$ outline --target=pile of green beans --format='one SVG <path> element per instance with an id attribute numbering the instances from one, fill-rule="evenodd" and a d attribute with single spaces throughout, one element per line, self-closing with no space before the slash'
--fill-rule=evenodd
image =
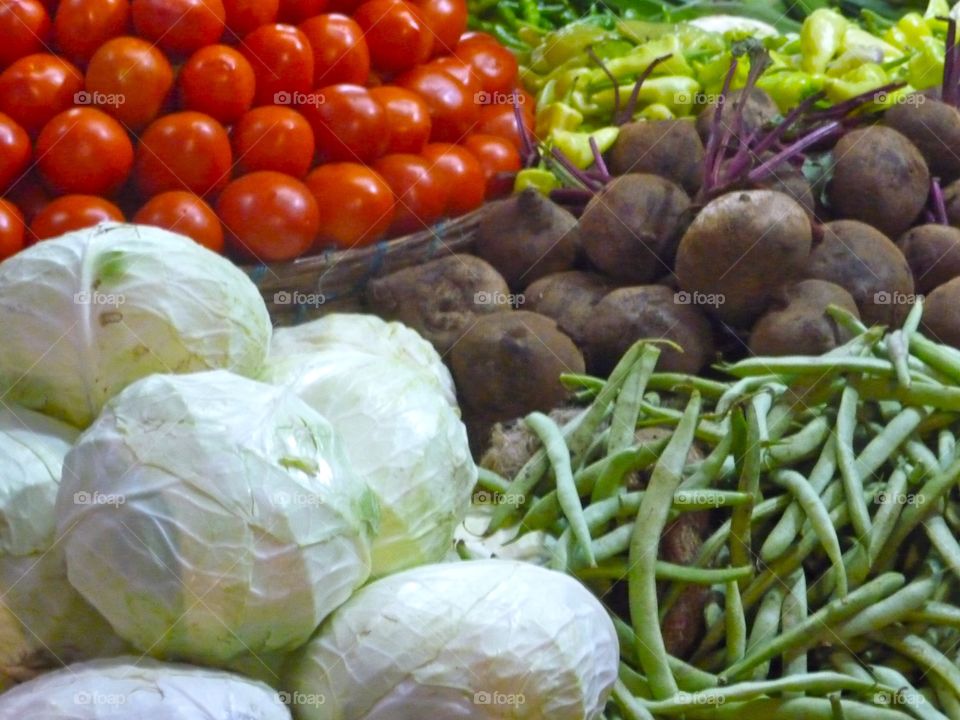
<path id="1" fill-rule="evenodd" d="M 607 380 L 572 374 L 562 378 L 585 408 L 563 427 L 538 412 L 524 419 L 542 445 L 512 479 L 481 471 L 483 487 L 522 501 L 497 507 L 489 531 L 512 525 L 521 534 L 542 530 L 553 537 L 550 565 L 577 576 L 604 600 L 614 586 L 626 589 L 626 607 L 611 612 L 621 645 L 621 674 L 604 715 L 605 720 L 649 720 L 653 718 L 735 718 L 960 719 L 960 454 L 955 433 L 960 426 L 960 351 L 931 341 L 919 332 L 923 303 L 916 303 L 902 327 L 887 334 L 834 307 L 829 311 L 852 339 L 821 357 L 750 358 L 718 368 L 727 381 L 657 372 L 658 343 L 640 341 L 626 353 Z M 671 657 L 663 637 L 662 620 L 691 585 L 708 587 L 702 633 L 688 658 Z M 665 527 L 684 513 L 708 509 L 712 527 L 688 566 L 663 561 L 657 553 Z M 653 426 L 668 429 L 658 440 L 637 430 Z"/>

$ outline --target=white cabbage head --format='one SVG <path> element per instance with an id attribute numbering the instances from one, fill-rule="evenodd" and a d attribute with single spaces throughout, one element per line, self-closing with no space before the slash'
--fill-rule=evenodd
<path id="1" fill-rule="evenodd" d="M 36 720 L 290 720 L 290 713 L 283 696 L 262 683 L 222 671 L 179 664 L 162 663 L 148 658 L 118 657 L 80 663 L 43 675 L 0 696 L 0 717 Z"/>
<path id="2" fill-rule="evenodd" d="M 267 355 L 271 333 L 270 319 L 259 292 L 247 276 L 231 262 L 183 236 L 147 226 L 110 223 L 74 232 L 32 246 L 0 264 L 0 388 L 8 400 L 59 418 L 82 428 L 91 423 L 107 400 L 135 380 L 154 373 L 180 373 L 224 368 L 249 377 L 258 373 Z"/>
<path id="3" fill-rule="evenodd" d="M 306 697 L 324 697 L 324 703 L 295 705 L 293 714 L 301 720 L 422 720 L 426 718 L 485 720 L 504 719 L 594 720 L 600 716 L 618 673 L 619 649 L 614 626 L 600 602 L 574 578 L 537 566 L 509 560 L 481 560 L 424 566 L 386 577 L 363 588 L 333 614 L 290 664 L 289 689 Z"/>
<path id="4" fill-rule="evenodd" d="M 221 371 L 185 375 L 155 375 L 131 385 L 112 400 L 67 456 L 57 504 L 57 529 L 63 536 L 69 580 L 136 648 L 160 657 L 220 665 L 244 653 L 290 651 L 305 642 L 323 619 L 365 582 L 369 574 L 369 539 L 376 514 L 376 501 L 345 460 L 329 423 L 290 392 Z"/>

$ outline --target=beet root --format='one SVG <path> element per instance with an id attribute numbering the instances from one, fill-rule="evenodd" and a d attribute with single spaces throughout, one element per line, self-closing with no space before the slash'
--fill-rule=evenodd
<path id="1" fill-rule="evenodd" d="M 741 138 L 745 138 L 750 135 L 757 132 L 765 126 L 774 122 L 780 115 L 779 109 L 775 102 L 768 93 L 761 89 L 754 87 L 750 92 L 745 104 L 742 116 L 742 129 Z M 697 131 L 702 141 L 706 144 L 708 140 L 716 109 L 717 101 L 712 101 L 701 111 L 697 118 L 696 125 Z M 721 114 L 721 125 L 732 129 L 735 125 L 735 112 L 736 106 L 742 96 L 742 90 L 737 90 L 730 93 L 723 101 L 724 105 Z"/>
<path id="2" fill-rule="evenodd" d="M 704 145 L 693 124 L 688 120 L 646 121 L 631 122 L 622 127 L 616 141 L 609 152 L 609 170 L 616 175 L 639 173 L 657 175 L 679 185 L 689 194 L 695 193 L 702 183 L 703 173 Z"/>
<path id="3" fill-rule="evenodd" d="M 934 224 L 929 224 L 912 228 L 899 240 L 898 246 L 905 256 L 912 272 L 917 292 L 927 294 L 937 287 L 960 275 L 960 229 L 950 226 Z"/>
<path id="4" fill-rule="evenodd" d="M 960 314 L 956 311 L 960 302 L 960 278 L 955 278 L 933 290 L 925 299 L 923 316 L 922 320 L 924 332 L 937 341 L 960 349 Z"/>
<path id="5" fill-rule="evenodd" d="M 837 305 L 859 317 L 859 312 L 852 296 L 843 287 L 821 280 L 809 279 L 783 288 L 775 294 L 770 308 L 753 327 L 749 341 L 750 350 L 756 355 L 779 356 L 798 354 L 822 354 L 845 342 L 850 336 L 825 312 L 830 304 Z"/>
<path id="6" fill-rule="evenodd" d="M 538 280 L 527 287 L 523 294 L 523 308 L 549 317 L 555 320 L 559 328 L 570 337 L 579 346 L 583 345 L 586 328 L 595 316 L 595 307 L 605 295 L 614 289 L 614 285 L 606 278 L 598 274 L 581 271 L 568 271 L 547 276 Z"/>
<path id="7" fill-rule="evenodd" d="M 884 116 L 884 124 L 899 132 L 915 145 L 927 163 L 932 175 L 939 177 L 945 184 L 960 178 L 960 158 L 957 154 L 957 148 L 960 148 L 960 110 L 941 101 L 918 93 L 912 93 L 907 99 L 914 101 L 899 103 L 888 109 Z"/>

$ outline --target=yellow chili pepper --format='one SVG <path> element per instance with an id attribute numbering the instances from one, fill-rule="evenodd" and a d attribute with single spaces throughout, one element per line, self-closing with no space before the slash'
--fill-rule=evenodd
<path id="1" fill-rule="evenodd" d="M 827 94 L 828 99 L 834 103 L 839 103 L 875 89 L 884 85 L 889 81 L 887 73 L 878 65 L 874 63 L 866 63 L 850 71 L 839 78 L 829 78 L 824 88 Z"/>
<path id="2" fill-rule="evenodd" d="M 520 171 L 517 175 L 515 180 L 514 191 L 519 192 L 528 188 L 533 188 L 545 195 L 548 195 L 553 190 L 560 187 L 560 183 L 558 179 L 551 171 L 539 168 L 528 168 Z"/>
<path id="3" fill-rule="evenodd" d="M 832 10 L 824 8 L 819 8 L 812 13 L 804 20 L 801 30 L 801 69 L 808 73 L 824 73 L 829 63 L 840 50 L 842 41 L 849 24 L 843 16 Z"/>
<path id="4" fill-rule="evenodd" d="M 604 127 L 589 133 L 585 132 L 573 132 L 557 129 L 552 132 L 549 139 L 555 147 L 566 155 L 569 160 L 578 168 L 585 169 L 594 164 L 594 157 L 589 141 L 590 137 L 594 138 L 601 153 L 612 147 L 619 133 L 619 127 Z"/>

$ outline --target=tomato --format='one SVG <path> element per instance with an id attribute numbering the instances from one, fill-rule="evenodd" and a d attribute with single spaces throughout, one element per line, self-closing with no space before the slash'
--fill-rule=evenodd
<path id="1" fill-rule="evenodd" d="M 477 208 L 483 203 L 486 187 L 486 179 L 484 171 L 476 157 L 468 150 L 461 146 L 443 143 L 432 143 L 425 146 L 421 153 L 432 165 L 441 182 L 445 196 L 445 212 L 448 216 L 457 217 Z"/>
<path id="2" fill-rule="evenodd" d="M 331 13 L 335 13 L 347 15 L 352 15 L 363 2 L 365 0 L 329 0 L 326 12 Z"/>
<path id="3" fill-rule="evenodd" d="M 32 156 L 32 147 L 30 139 L 25 130 L 8 116 L 0 112 L 0 195 L 4 194 L 10 189 L 12 184 L 20 180 L 29 167 Z"/>
<path id="4" fill-rule="evenodd" d="M 313 50 L 314 62 L 314 81 L 317 86 L 347 83 L 362 85 L 366 84 L 370 71 L 370 54 L 360 26 L 349 17 L 338 14 L 328 14 L 311 18 L 299 26 L 308 39 Z"/>
<path id="5" fill-rule="evenodd" d="M 118 189 L 129 175 L 133 161 L 133 147 L 123 127 L 114 118 L 95 108 L 74 108 L 56 115 L 44 126 L 37 139 L 35 151 L 40 171 L 46 182 L 58 192 L 109 195 Z"/>
<path id="6" fill-rule="evenodd" d="M 518 151 L 523 149 L 520 127 L 512 104 L 501 103 L 484 105 L 480 110 L 476 132 L 482 134 L 499 136 L 510 141 Z M 521 109 L 521 120 L 529 141 L 533 142 L 534 121 L 532 116 L 522 105 L 518 105 Z M 518 103 L 525 98 L 517 93 Z"/>
<path id="7" fill-rule="evenodd" d="M 513 175 L 521 170 L 521 160 L 518 152 L 510 141 L 500 137 L 480 134 L 475 134 L 468 137 L 462 144 L 474 154 L 483 169 L 486 180 L 486 195 L 487 199 L 508 195 L 512 192 L 513 184 Z"/>
<path id="8" fill-rule="evenodd" d="M 72 106 L 85 85 L 83 75 L 73 64 L 51 54 L 33 54 L 18 60 L 0 74 L 0 111 L 10 116 L 30 134 L 35 135 L 54 116 Z"/>
<path id="9" fill-rule="evenodd" d="M 35 216 L 30 225 L 30 232 L 34 240 L 43 240 L 56 237 L 68 232 L 94 226 L 102 222 L 124 222 L 124 215 L 117 206 L 103 198 L 91 195 L 66 195 L 53 200 Z"/>
<path id="10" fill-rule="evenodd" d="M 369 162 L 382 155 L 386 150 L 390 131 L 385 111 L 366 88 L 357 85 L 341 84 L 322 88 L 317 94 L 320 102 L 302 107 L 302 111 L 313 129 L 318 155 L 324 161 L 344 161 Z"/>
<path id="11" fill-rule="evenodd" d="M 394 220 L 390 228 L 391 234 L 398 235 L 408 234 L 425 229 L 442 217 L 446 198 L 438 175 L 432 168 L 432 164 L 421 156 L 409 154 L 391 154 L 381 158 L 372 165 L 373 169 L 382 176 L 392 190 L 397 200 Z"/>
<path id="12" fill-rule="evenodd" d="M 255 74 L 248 60 L 239 52 L 225 45 L 206 46 L 194 53 L 182 67 L 178 78 L 181 102 L 184 109 L 205 113 L 227 126 L 239 119 L 252 105 L 255 95 Z"/>
<path id="13" fill-rule="evenodd" d="M 296 25 L 327 11 L 327 0 L 280 0 L 278 18 L 278 22 L 287 23 Z"/>
<path id="14" fill-rule="evenodd" d="M 223 230 L 218 216 L 206 202 L 195 194 L 184 191 L 169 191 L 155 196 L 139 209 L 133 218 L 133 222 L 161 228 L 187 236 L 207 248 L 215 252 L 222 252 L 224 245 Z"/>
<path id="15" fill-rule="evenodd" d="M 222 0 L 225 12 L 225 19 L 229 39 L 242 38 L 262 25 L 276 23 L 280 4 L 279 0 Z"/>
<path id="16" fill-rule="evenodd" d="M 120 37 L 109 40 L 96 51 L 87 67 L 84 100 L 83 104 L 94 104 L 121 122 L 132 131 L 139 131 L 157 117 L 174 83 L 174 72 L 168 60 L 154 45 L 142 39 L 133 37 Z"/>
<path id="17" fill-rule="evenodd" d="M 166 52 L 178 55 L 186 56 L 204 46 L 218 42 L 225 28 L 225 10 L 221 0 L 132 0 L 131 13 L 134 26 L 138 35 L 157 44 Z"/>
<path id="18" fill-rule="evenodd" d="M 50 16 L 42 3 L 37 0 L 0 0 L 0 67 L 6 66 L 21 58 L 31 54 L 43 52 L 50 35 L 51 27 Z"/>
<path id="19" fill-rule="evenodd" d="M 470 64 L 480 79 L 482 88 L 486 93 L 507 93 L 517 84 L 518 66 L 516 58 L 511 51 L 496 42 L 491 42 L 482 37 L 473 37 L 459 43 L 454 54 L 458 58 Z"/>
<path id="20" fill-rule="evenodd" d="M 314 64 L 313 51 L 307 38 L 299 29 L 291 25 L 276 24 L 262 26 L 245 37 L 242 44 L 241 51 L 253 68 L 256 79 L 255 105 L 286 104 L 297 102 L 297 95 L 307 95 L 314 87 Z"/>
<path id="21" fill-rule="evenodd" d="M 430 56 L 433 45 L 433 37 L 414 6 L 402 0 L 366 0 L 354 13 L 354 19 L 362 29 L 370 52 L 373 68 L 388 73 L 401 72 L 426 61 Z"/>
<path id="22" fill-rule="evenodd" d="M 113 38 L 126 34 L 130 16 L 130 0 L 63 0 L 58 7 L 54 20 L 54 34 L 58 50 L 75 62 L 84 64 L 88 62 L 100 45 Z"/>
<path id="23" fill-rule="evenodd" d="M 143 196 L 150 197 L 169 190 L 187 190 L 201 196 L 216 192 L 229 182 L 232 164 L 232 153 L 227 132 L 221 124 L 205 114 L 186 111 L 164 116 L 153 122 L 142 134 L 137 149 L 134 177 L 137 187 Z"/>
<path id="24" fill-rule="evenodd" d="M 447 56 L 433 59 L 423 67 L 430 69 L 437 69 L 445 71 L 459 81 L 467 90 L 468 95 L 473 99 L 482 92 L 480 79 L 469 64 L 452 56 Z"/>
<path id="25" fill-rule="evenodd" d="M 415 0 L 416 5 L 425 24 L 433 37 L 433 55 L 446 55 L 452 53 L 467 25 L 467 8 L 465 0 Z"/>
<path id="26" fill-rule="evenodd" d="M 418 153 L 430 137 L 431 127 L 429 109 L 423 99 L 414 92 L 395 86 L 381 86 L 369 90 L 371 96 L 384 108 L 389 128 L 389 140 L 386 153 Z"/>
<path id="27" fill-rule="evenodd" d="M 333 163 L 319 166 L 307 176 L 305 183 L 314 195 L 319 209 L 320 229 L 317 241 L 318 248 L 332 246 L 343 249 L 367 246 L 377 241 L 384 235 L 394 219 L 395 209 L 395 198 L 392 190 L 384 179 L 372 169 L 356 163 Z"/>
<path id="28" fill-rule="evenodd" d="M 23 216 L 18 208 L 12 203 L 4 199 L 0 199 L 0 261 L 12 256 L 24 248 L 25 244 L 25 224 Z"/>
<path id="29" fill-rule="evenodd" d="M 308 188 L 300 181 L 284 174 L 272 172 L 255 172 L 238 178 L 228 185 L 220 196 L 217 205 L 217 211 L 226 228 L 228 240 L 237 253 L 244 257 L 264 263 L 291 260 L 299 256 L 311 248 L 319 230 L 319 214 L 316 201 Z"/>
<path id="30" fill-rule="evenodd" d="M 29 224 L 38 212 L 44 208 L 51 200 L 50 194 L 36 170 L 32 170 L 14 185 L 6 195 L 6 199 L 15 204 L 22 214 L 26 223 Z"/>
<path id="31" fill-rule="evenodd" d="M 432 124 L 431 139 L 440 142 L 458 142 L 472 131 L 478 117 L 479 107 L 467 88 L 446 71 L 428 67 L 417 67 L 396 79 L 396 84 L 419 94 L 425 101 L 430 111 Z"/>
<path id="32" fill-rule="evenodd" d="M 231 136 L 234 152 L 240 173 L 246 173 L 263 170 L 278 172 L 300 178 L 306 175 L 312 164 L 315 152 L 315 142 L 312 129 L 303 115 L 290 108 L 270 106 L 256 108 L 245 114 L 233 128 Z"/>

